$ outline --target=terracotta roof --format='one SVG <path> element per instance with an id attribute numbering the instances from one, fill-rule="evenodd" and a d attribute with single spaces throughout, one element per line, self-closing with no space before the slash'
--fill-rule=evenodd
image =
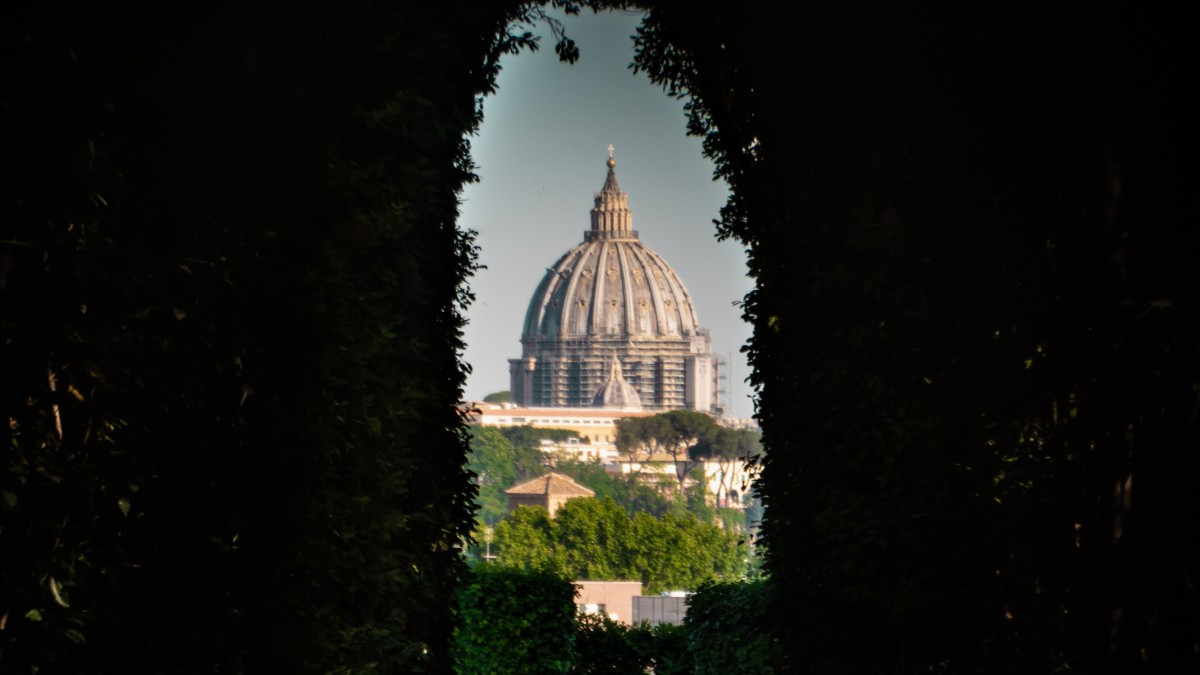
<path id="1" fill-rule="evenodd" d="M 506 490 L 506 494 L 513 495 L 521 494 L 530 495 L 563 495 L 579 497 L 593 497 L 595 492 L 575 482 L 567 476 L 552 472 L 518 484 Z"/>

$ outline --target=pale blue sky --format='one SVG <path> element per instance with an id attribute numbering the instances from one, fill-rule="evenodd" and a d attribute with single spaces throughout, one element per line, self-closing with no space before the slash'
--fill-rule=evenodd
<path id="1" fill-rule="evenodd" d="M 560 64 L 553 50 L 553 40 L 545 26 L 533 27 L 543 38 L 542 50 L 503 58 L 498 93 L 484 101 L 485 118 L 479 135 L 472 139 L 472 151 L 481 181 L 464 192 L 459 226 L 477 231 L 482 263 L 487 266 L 470 282 L 477 299 L 468 312 L 466 360 L 473 368 L 465 393 L 474 400 L 509 387 L 507 361 L 520 355 L 520 332 L 528 301 L 546 268 L 583 239 L 594 194 L 604 184 L 608 144 L 615 146 L 616 172 L 622 189 L 629 193 L 634 225 L 642 240 L 676 269 L 693 298 L 700 324 L 712 330 L 714 352 L 731 362 L 731 415 L 748 418 L 753 412 L 749 387 L 744 381 L 749 372 L 739 348 L 751 334 L 734 303 L 753 287 L 745 272 L 745 255 L 739 243 L 716 241 L 713 223 L 727 196 L 725 183 L 712 180 L 713 165 L 701 155 L 700 139 L 687 137 L 683 102 L 669 98 L 642 74 L 634 75 L 628 67 L 633 57 L 631 37 L 640 18 L 635 14 L 589 14 L 566 18 L 567 34 L 575 38 L 582 55 L 575 65 Z"/>

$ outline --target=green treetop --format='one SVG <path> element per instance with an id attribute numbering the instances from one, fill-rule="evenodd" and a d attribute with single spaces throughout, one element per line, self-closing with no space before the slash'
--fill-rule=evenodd
<path id="1" fill-rule="evenodd" d="M 541 507 L 520 507 L 496 526 L 496 547 L 499 564 L 524 569 L 559 572 L 573 579 L 620 579 L 641 581 L 649 593 L 678 589 L 694 589 L 706 581 L 738 579 L 744 568 L 744 549 L 732 533 L 687 515 L 667 514 L 660 519 L 643 512 L 631 517 L 611 499 L 572 499 L 559 508 L 553 520 Z"/>

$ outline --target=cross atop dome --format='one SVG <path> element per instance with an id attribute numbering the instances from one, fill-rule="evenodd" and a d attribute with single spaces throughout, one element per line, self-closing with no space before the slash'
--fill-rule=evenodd
<path id="1" fill-rule="evenodd" d="M 607 148 L 609 153 L 609 158 L 607 164 L 611 170 L 615 165 L 615 160 L 613 155 L 614 151 L 614 146 L 610 143 Z"/>

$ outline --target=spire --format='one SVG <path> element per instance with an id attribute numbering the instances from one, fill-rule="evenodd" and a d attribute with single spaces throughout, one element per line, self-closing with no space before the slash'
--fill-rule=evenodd
<path id="1" fill-rule="evenodd" d="M 609 157 L 606 163 L 608 168 L 606 179 L 602 190 L 595 194 L 594 207 L 591 212 L 591 230 L 588 234 L 587 239 L 637 238 L 637 234 L 632 229 L 632 214 L 628 206 L 628 194 L 621 191 L 615 175 L 615 159 L 613 155 L 614 148 L 610 143 L 608 147 Z"/>
<path id="2" fill-rule="evenodd" d="M 614 382 L 624 383 L 623 376 L 619 360 L 616 355 L 613 354 L 610 366 L 610 370 L 609 379 Z"/>

